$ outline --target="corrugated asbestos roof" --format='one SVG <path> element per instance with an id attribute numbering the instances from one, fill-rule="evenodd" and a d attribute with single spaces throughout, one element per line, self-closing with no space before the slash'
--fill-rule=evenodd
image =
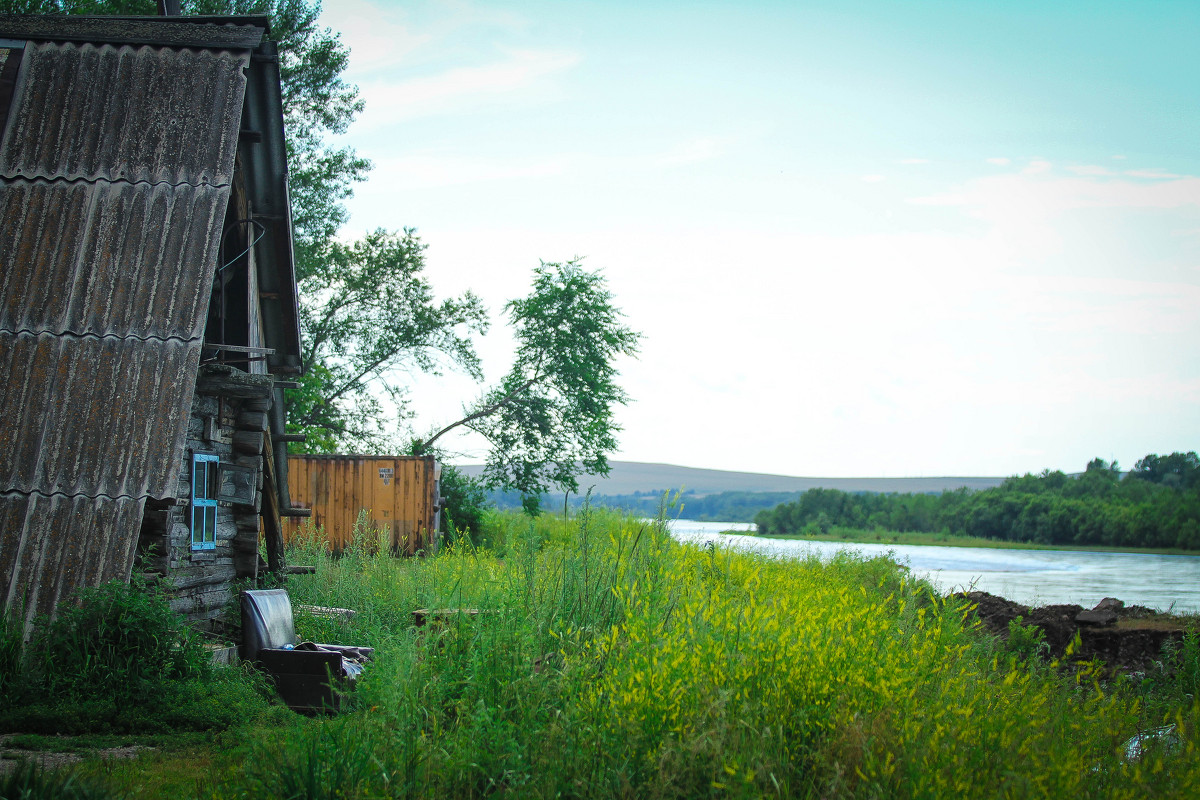
<path id="1" fill-rule="evenodd" d="M 103 16 L 64 16 L 0 15 L 0 27 L 6 38 L 42 41 L 75 41 L 95 43 L 133 43 L 161 46 L 251 50 L 259 46 L 264 34 L 262 18 L 250 17 L 231 18 L 209 17 L 178 18 L 171 20 L 151 17 L 139 18 Z"/>
<path id="2" fill-rule="evenodd" d="M 7 377 L 0 388 L 0 596 L 8 608 L 24 607 L 25 619 L 48 611 L 74 588 L 129 575 L 146 498 L 172 496 L 180 467 L 218 246 L 235 165 L 250 55 L 264 29 L 162 21 L 0 17 L 0 38 L 28 40 L 6 128 L 0 135 L 0 368 Z M 188 47 L 95 44 L 140 40 L 157 44 L 167 41 Z"/>
<path id="3" fill-rule="evenodd" d="M 0 335 L 0 371 L 8 377 L 0 386 L 0 437 L 0 485 L 4 490 L 99 497 L 164 497 L 172 492 L 177 471 L 176 454 L 182 453 L 201 342 L 110 337 L 74 337 L 7 333 Z"/>
<path id="4" fill-rule="evenodd" d="M 54 178 L 225 186 L 232 180 L 248 58 L 246 52 L 176 50 L 161 48 L 82 44 L 45 43 L 27 46 L 0 159 L 0 175 L 11 178 Z"/>
<path id="5" fill-rule="evenodd" d="M 226 187 L 156 184 L 23 181 L 0 181 L 0 228 L 7 236 L 0 238 L 0 264 L 17 266 L 0 274 L 0 330 L 23 332 L 192 340 L 201 337 L 228 192 Z"/>
<path id="6" fill-rule="evenodd" d="M 50 613 L 59 600 L 81 586 L 93 586 L 109 580 L 127 579 L 133 558 L 144 505 L 142 498 L 93 498 L 58 495 L 48 497 L 15 493 L 0 493 L 0 531 L 22 530 L 38 534 L 25 536 L 0 549 L 0 603 L 29 623 L 39 614 Z"/>

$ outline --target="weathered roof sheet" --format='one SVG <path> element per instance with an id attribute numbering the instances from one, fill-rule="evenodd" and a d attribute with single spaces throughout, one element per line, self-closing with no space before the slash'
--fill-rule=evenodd
<path id="1" fill-rule="evenodd" d="M 226 186 L 232 179 L 249 53 L 104 45 L 44 43 L 27 47 L 0 154 L 0 175 L 10 178 L 53 178 Z"/>
<path id="2" fill-rule="evenodd" d="M 236 157 L 250 53 L 263 34 L 184 22 L 115 20 L 92 23 L 72 18 L 0 18 L 0 37 L 28 41 L 7 122 L 0 139 L 0 375 L 0 503 L 0 602 L 25 608 L 27 621 L 75 588 L 129 575 L 146 498 L 175 495 L 208 301 Z M 157 46 L 99 44 L 132 40 Z"/>
<path id="3" fill-rule="evenodd" d="M 0 603 L 14 614 L 22 613 L 27 626 L 39 614 L 50 613 L 59 600 L 70 595 L 77 588 L 112 580 L 127 579 L 138 537 L 127 534 L 140 528 L 144 503 L 141 498 L 94 498 L 57 495 L 50 497 L 17 493 L 0 493 L 0 531 L 37 532 L 36 536 L 23 536 L 0 548 Z M 37 576 L 36 580 L 12 579 Z"/>
<path id="4" fill-rule="evenodd" d="M 263 38 L 265 21 L 262 17 L 192 17 L 167 20 L 156 17 L 126 17 L 67 15 L 59 16 L 24 15 L 0 15 L 0 31 L 5 38 L 45 41 L 72 41 L 96 43 L 132 43 L 161 46 L 251 50 L 259 46 Z"/>
<path id="5" fill-rule="evenodd" d="M 0 373 L 7 376 L 0 387 L 0 451 L 0 490 L 101 497 L 165 497 L 173 494 L 177 454 L 182 453 L 201 342 L 110 337 L 74 337 L 49 334 L 12 334 L 0 332 Z"/>
<path id="6" fill-rule="evenodd" d="M 189 185 L 0 180 L 0 249 L 0 330 L 85 335 L 194 340 L 201 336 L 212 282 L 212 271 L 229 189 Z"/>

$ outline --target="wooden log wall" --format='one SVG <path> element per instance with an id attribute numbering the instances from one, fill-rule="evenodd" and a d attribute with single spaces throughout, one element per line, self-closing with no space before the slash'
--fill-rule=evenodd
<path id="1" fill-rule="evenodd" d="M 254 579 L 258 576 L 263 478 L 263 446 L 271 397 L 230 397 L 197 394 L 193 400 L 184 458 L 179 467 L 177 499 L 173 502 L 147 504 L 138 548 L 142 556 L 142 571 L 167 577 L 172 591 L 172 608 L 203 628 L 217 618 L 234 598 L 234 582 L 239 579 Z M 215 550 L 192 550 L 190 520 L 192 453 L 197 451 L 217 454 L 222 461 L 255 469 L 258 487 L 252 504 L 218 504 Z"/>

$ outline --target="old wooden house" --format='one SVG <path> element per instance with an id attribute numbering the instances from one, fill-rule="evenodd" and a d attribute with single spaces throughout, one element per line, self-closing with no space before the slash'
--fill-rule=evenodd
<path id="1" fill-rule="evenodd" d="M 176 608 L 201 624 L 221 612 L 239 578 L 255 578 L 262 568 L 282 569 L 282 517 L 295 513 L 288 498 L 283 389 L 301 367 L 278 57 L 266 17 L 131 18 L 0 16 L 0 413 L 0 603 L 28 624 L 79 587 L 129 577 L 134 568 L 168 577 Z"/>

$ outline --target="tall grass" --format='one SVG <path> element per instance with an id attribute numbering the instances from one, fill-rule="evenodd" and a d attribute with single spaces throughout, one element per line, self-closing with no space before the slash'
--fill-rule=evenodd
<path id="1" fill-rule="evenodd" d="M 460 537 L 434 558 L 391 559 L 363 529 L 340 559 L 331 556 L 312 538 L 295 555 L 318 570 L 289 583 L 294 602 L 357 609 L 352 621 L 297 615 L 302 637 L 376 646 L 376 657 L 343 716 L 315 722 L 267 744 L 249 761 L 245 784 L 220 789 L 223 795 L 292 797 L 733 797 L 1191 796 L 1200 786 L 1195 695 L 1179 691 L 1150 711 L 1130 682 L 1103 683 L 1088 668 L 1065 674 L 1031 653 L 1006 650 L 972 625 L 963 600 L 943 600 L 887 559 L 784 560 L 674 543 L 661 525 L 590 510 L 575 520 L 494 516 L 487 524 L 481 548 Z M 1175 745 L 1149 749 L 1135 762 L 1123 760 L 1120 745 L 1141 728 L 1174 723 Z M 417 608 L 457 610 L 419 628 L 411 616 Z"/>
<path id="2" fill-rule="evenodd" d="M 118 581 L 83 589 L 59 607 L 56 619 L 40 618 L 28 646 L 21 648 L 22 629 L 9 618 L 0 635 L 0 732 L 65 734 L 170 732 L 225 729 L 268 712 L 265 681 L 243 670 L 216 670 L 200 639 L 182 617 L 172 612 L 166 597 L 136 579 L 128 584 Z"/>

